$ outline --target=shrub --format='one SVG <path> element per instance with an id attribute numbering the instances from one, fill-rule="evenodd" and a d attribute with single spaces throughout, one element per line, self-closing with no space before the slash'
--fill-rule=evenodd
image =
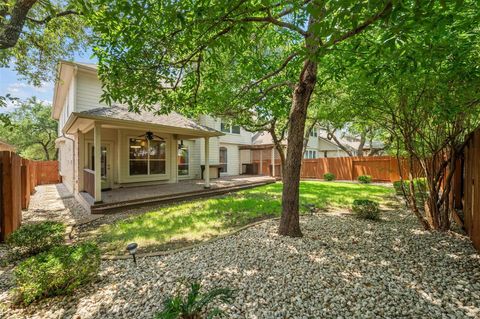
<path id="1" fill-rule="evenodd" d="M 353 202 L 352 206 L 352 210 L 354 214 L 358 217 L 363 219 L 378 220 L 379 218 L 380 211 L 378 202 L 366 199 L 355 199 Z"/>
<path id="2" fill-rule="evenodd" d="M 395 188 L 395 193 L 398 195 L 403 195 L 402 186 L 402 181 L 394 181 L 393 184 L 394 190 Z"/>
<path id="3" fill-rule="evenodd" d="M 92 280 L 97 276 L 100 266 L 100 251 L 96 245 L 92 243 L 83 243 L 75 246 L 68 246 L 64 245 L 55 247 L 50 250 L 29 258 L 20 263 L 14 270 L 14 274 L 17 286 L 15 290 L 20 301 L 25 304 L 29 304 L 35 300 L 44 297 L 67 294 L 72 292 L 76 288 Z"/>
<path id="4" fill-rule="evenodd" d="M 372 182 L 372 177 L 369 175 L 360 175 L 358 178 L 358 180 L 360 183 L 367 184 Z"/>
<path id="5" fill-rule="evenodd" d="M 12 251 L 11 254 L 17 256 L 30 256 L 47 250 L 64 242 L 66 226 L 60 222 L 47 221 L 39 223 L 26 225 L 22 226 L 11 234 L 6 241 Z"/>
<path id="6" fill-rule="evenodd" d="M 165 299 L 164 304 L 164 310 L 156 315 L 156 319 L 185 319 L 208 318 L 213 318 L 222 314 L 222 313 L 218 308 L 214 308 L 208 311 L 204 308 L 216 298 L 225 303 L 230 303 L 233 299 L 233 290 L 226 288 L 215 288 L 203 294 L 200 293 L 201 284 L 197 282 L 191 284 L 189 293 L 184 297 L 178 294 L 176 296 Z"/>
<path id="7" fill-rule="evenodd" d="M 416 194 L 417 198 L 420 195 L 425 194 L 427 191 L 427 186 L 426 179 L 424 178 L 417 178 L 413 180 Z M 402 186 L 402 181 L 396 181 L 392 183 L 394 184 L 393 185 L 397 195 L 403 195 Z M 403 183 L 406 192 L 407 192 L 408 195 L 410 192 L 409 185 L 410 187 L 410 181 L 408 180 L 404 180 Z"/>
<path id="8" fill-rule="evenodd" d="M 327 181 L 331 181 L 335 180 L 336 176 L 332 173 L 325 173 L 324 176 L 324 180 Z"/>

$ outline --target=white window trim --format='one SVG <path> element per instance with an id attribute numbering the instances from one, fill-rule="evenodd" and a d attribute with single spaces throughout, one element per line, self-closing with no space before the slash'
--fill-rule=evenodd
<path id="1" fill-rule="evenodd" d="M 127 177 L 130 178 L 140 178 L 163 177 L 168 177 L 169 173 L 168 167 L 169 163 L 169 142 L 168 138 L 158 135 L 163 138 L 163 142 L 165 142 L 165 173 L 163 174 L 150 174 L 150 160 L 148 157 L 147 166 L 147 174 L 143 174 L 131 175 L 130 172 L 130 140 L 131 138 L 135 139 L 139 139 L 140 138 L 137 134 L 137 136 L 133 135 L 128 135 L 126 140 L 127 150 L 126 158 L 127 162 Z M 150 142 L 147 139 L 148 143 Z"/>
<path id="2" fill-rule="evenodd" d="M 182 175 L 178 174 L 178 141 L 177 144 L 177 170 L 178 178 L 181 179 L 187 179 L 191 178 L 192 174 L 192 162 L 191 164 L 192 159 L 191 146 L 188 142 L 188 144 L 184 142 L 183 146 L 187 148 L 188 156 L 188 174 L 186 175 Z"/>
<path id="3" fill-rule="evenodd" d="M 227 134 L 236 135 L 241 135 L 241 131 L 242 129 L 240 125 L 235 125 L 231 122 L 226 122 L 222 120 L 220 120 L 220 131 Z M 227 132 L 226 130 L 222 130 L 222 124 L 224 124 L 229 125 L 229 129 Z M 233 126 L 238 126 L 239 128 L 239 132 L 237 133 L 235 133 L 231 130 L 233 130 Z"/>

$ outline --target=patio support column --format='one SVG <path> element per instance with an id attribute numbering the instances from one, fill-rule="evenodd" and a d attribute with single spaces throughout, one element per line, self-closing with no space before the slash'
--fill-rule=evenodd
<path id="1" fill-rule="evenodd" d="M 178 137 L 175 135 L 173 135 L 171 141 L 172 141 L 171 150 L 171 164 L 170 168 L 171 170 L 169 183 L 177 183 L 178 181 L 178 153 Z"/>
<path id="2" fill-rule="evenodd" d="M 260 149 L 260 158 L 259 173 L 258 175 L 263 175 L 263 149 Z"/>
<path id="3" fill-rule="evenodd" d="M 94 124 L 94 167 L 95 177 L 94 181 L 95 189 L 95 194 L 94 198 L 95 202 L 102 202 L 101 193 L 101 127 L 100 123 L 96 122 Z"/>
<path id="4" fill-rule="evenodd" d="M 210 168 L 209 149 L 209 137 L 205 137 L 205 160 L 204 179 L 204 188 L 210 188 Z"/>
<path id="5" fill-rule="evenodd" d="M 272 149 L 271 161 L 272 167 L 272 177 L 275 177 L 275 149 L 273 146 Z"/>
<path id="6" fill-rule="evenodd" d="M 81 131 L 77 131 L 78 140 L 77 145 L 77 163 L 76 163 L 78 171 L 78 187 L 77 192 L 84 191 L 84 172 L 85 166 L 84 162 L 85 157 L 84 150 L 85 149 L 84 144 L 84 135 Z"/>

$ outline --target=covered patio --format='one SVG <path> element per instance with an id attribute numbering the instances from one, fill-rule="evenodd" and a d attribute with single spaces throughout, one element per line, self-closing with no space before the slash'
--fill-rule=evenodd
<path id="1" fill-rule="evenodd" d="M 200 124 L 173 112 L 165 115 L 146 111 L 139 113 L 130 113 L 126 107 L 116 105 L 79 112 L 73 112 L 64 127 L 63 133 L 74 137 L 75 143 L 72 151 L 74 160 L 74 181 L 73 192 L 77 200 L 87 209 L 95 204 L 110 204 L 117 201 L 128 201 L 137 199 L 141 195 L 136 195 L 130 188 L 142 186 L 141 191 L 146 197 L 162 194 L 168 195 L 184 188 L 184 186 L 175 186 L 183 179 L 195 179 L 195 176 L 179 176 L 178 152 L 186 142 L 195 141 L 198 148 L 190 150 L 197 155 L 201 151 L 204 155 L 200 164 L 204 167 L 201 181 L 193 183 L 180 183 L 207 189 L 211 187 L 210 179 L 216 168 L 211 166 L 217 162 L 210 155 L 210 139 L 225 134 Z"/>
<path id="2" fill-rule="evenodd" d="M 88 205 L 91 213 L 112 213 L 116 210 L 135 207 L 152 204 L 157 204 L 218 195 L 230 192 L 268 184 L 276 182 L 274 178 L 267 176 L 261 176 L 243 175 L 241 176 L 226 176 L 210 181 L 210 188 L 204 188 L 205 180 L 183 180 L 173 184 L 162 184 L 146 186 L 132 186 L 102 191 L 102 203 L 96 203 L 90 195 L 84 191 L 79 194 Z"/>

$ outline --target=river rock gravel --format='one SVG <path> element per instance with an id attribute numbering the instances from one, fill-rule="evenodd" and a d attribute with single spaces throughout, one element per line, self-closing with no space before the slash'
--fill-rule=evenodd
<path id="1" fill-rule="evenodd" d="M 9 298 L 8 289 L 13 286 L 10 268 L 0 272 L 0 317 L 6 318 L 153 318 L 155 313 L 162 309 L 162 302 L 165 297 L 183 288 L 183 282 L 196 279 L 201 281 L 204 288 L 217 287 L 229 287 L 235 290 L 234 304 L 220 306 L 230 318 L 480 318 L 480 258 L 466 237 L 452 232 L 446 234 L 422 231 L 413 216 L 401 210 L 384 211 L 380 222 L 358 220 L 346 212 L 321 213 L 300 218 L 304 238 L 279 237 L 276 232 L 277 221 L 269 221 L 233 235 L 196 248 L 165 256 L 139 258 L 137 267 L 131 260 L 103 261 L 101 272 L 97 281 L 78 290 L 71 296 L 50 298 L 35 303 L 25 308 L 15 308 L 8 304 Z"/>

